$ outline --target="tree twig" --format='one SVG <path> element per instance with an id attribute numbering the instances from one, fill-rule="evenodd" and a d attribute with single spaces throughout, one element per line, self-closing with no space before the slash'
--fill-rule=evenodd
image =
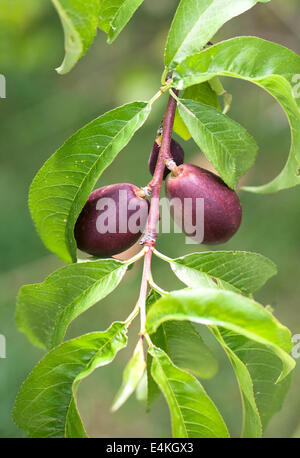
<path id="1" fill-rule="evenodd" d="M 152 181 L 148 185 L 152 192 L 151 203 L 144 236 L 142 241 L 148 249 L 146 251 L 144 259 L 144 265 L 140 293 L 138 303 L 140 310 L 141 324 L 140 335 L 143 335 L 149 344 L 151 344 L 150 337 L 145 333 L 146 313 L 146 303 L 148 284 L 152 277 L 151 272 L 151 261 L 153 251 L 157 237 L 157 227 L 159 220 L 160 213 L 159 210 L 161 189 L 165 167 L 165 161 L 172 158 L 170 147 L 177 102 L 174 97 L 170 94 L 162 125 L 162 134 L 161 145 Z M 178 91 L 174 90 L 175 95 L 178 96 Z"/>

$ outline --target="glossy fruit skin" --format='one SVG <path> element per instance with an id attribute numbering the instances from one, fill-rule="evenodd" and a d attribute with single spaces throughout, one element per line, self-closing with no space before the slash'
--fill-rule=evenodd
<path id="1" fill-rule="evenodd" d="M 176 165 L 180 165 L 183 164 L 184 160 L 184 151 L 180 144 L 172 138 L 171 142 L 170 149 L 171 154 Z M 153 145 L 152 151 L 150 155 L 148 164 L 150 173 L 153 176 L 155 169 L 155 168 L 157 161 L 160 148 L 160 145 L 155 141 Z M 167 175 L 171 172 L 170 171 L 166 166 L 165 168 L 163 178 L 164 179 L 166 179 Z"/>
<path id="2" fill-rule="evenodd" d="M 230 239 L 237 231 L 241 223 L 242 215 L 242 208 L 237 194 L 225 184 L 221 178 L 209 171 L 191 164 L 185 164 L 178 167 L 176 171 L 177 176 L 169 175 L 166 181 L 166 193 L 169 200 L 176 197 L 180 199 L 184 211 L 184 198 L 192 198 L 192 218 L 193 224 L 196 224 L 195 214 L 196 202 L 196 198 L 204 198 L 204 238 L 200 240 L 194 237 L 196 242 L 211 245 L 224 243 Z M 183 211 L 176 217 L 171 206 L 171 212 L 176 222 L 184 229 L 183 220 L 184 215 Z M 194 236 L 195 232 L 187 235 Z"/>
<path id="3" fill-rule="evenodd" d="M 90 195 L 84 207 L 77 220 L 74 231 L 75 239 L 80 250 L 97 257 L 106 258 L 120 253 L 131 247 L 141 237 L 141 232 L 134 233 L 129 230 L 128 222 L 131 215 L 137 211 L 128 208 L 129 203 L 133 204 L 137 203 L 137 208 L 141 208 L 145 217 L 141 224 L 145 225 L 149 209 L 149 204 L 148 200 L 137 196 L 136 193 L 141 189 L 131 184 L 123 183 L 121 184 L 115 184 L 107 186 L 94 190 Z M 116 230 L 112 232 L 100 233 L 97 227 L 97 222 L 100 215 L 106 211 L 106 216 L 115 218 L 116 224 L 115 226 Z M 124 210 L 126 204 L 128 217 L 124 224 L 125 228 L 120 230 L 119 219 L 120 210 L 119 203 Z M 106 207 L 102 209 L 96 208 L 100 199 L 113 199 L 115 206 L 114 208 Z M 120 204 L 120 191 L 122 191 L 122 199 Z"/>

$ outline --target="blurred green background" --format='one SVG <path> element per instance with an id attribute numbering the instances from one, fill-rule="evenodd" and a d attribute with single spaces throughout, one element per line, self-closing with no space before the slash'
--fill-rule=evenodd
<path id="1" fill-rule="evenodd" d="M 1 153 L 0 184 L 0 333 L 6 336 L 8 358 L 0 360 L 0 437 L 18 437 L 23 435 L 11 421 L 11 411 L 18 387 L 43 354 L 41 350 L 34 348 L 16 328 L 14 319 L 16 296 L 21 284 L 41 281 L 62 263 L 44 248 L 34 229 L 27 206 L 28 187 L 36 172 L 47 158 L 76 130 L 105 111 L 130 101 L 150 98 L 158 90 L 162 68 L 162 56 L 168 29 L 178 0 L 146 0 L 116 42 L 110 46 L 106 45 L 105 35 L 100 31 L 92 47 L 71 73 L 62 77 L 54 71 L 63 58 L 63 34 L 59 20 L 50 0 L 0 0 L 0 73 L 5 75 L 7 82 L 7 99 L 0 99 L 0 149 Z M 300 187 L 273 195 L 260 196 L 241 192 L 244 215 L 241 230 L 226 246 L 217 248 L 252 250 L 264 254 L 277 263 L 279 272 L 255 297 L 265 304 L 271 304 L 277 317 L 290 328 L 293 334 L 300 334 L 300 264 L 300 213 L 299 209 Z M 109 410 L 113 397 L 120 384 L 122 370 L 135 344 L 136 329 L 133 325 L 129 347 L 119 354 L 112 365 L 98 370 L 81 384 L 79 391 L 79 407 L 88 432 L 93 437 L 170 437 L 169 415 L 163 397 L 156 401 L 150 413 L 133 397 L 114 415 Z M 274 177 L 286 160 L 290 141 L 288 123 L 281 109 L 270 96 L 254 86 L 225 78 L 223 83 L 233 95 L 231 116 L 245 126 L 255 137 L 260 147 L 260 152 L 255 166 L 245 178 L 246 183 L 260 184 Z M 298 0 L 273 0 L 270 4 L 260 5 L 226 25 L 218 34 L 215 42 L 238 35 L 255 35 L 278 42 L 300 53 L 300 9 Z M 101 178 L 101 185 L 124 181 L 144 186 L 150 179 L 146 163 L 167 99 L 163 98 L 155 106 L 149 120 Z M 137 300 L 140 265 L 130 271 L 117 291 L 75 320 L 68 330 L 67 339 L 86 332 L 105 329 L 113 320 L 125 318 Z M 237 385 L 230 366 L 219 347 L 211 340 L 220 368 L 215 378 L 204 385 L 222 413 L 233 436 L 239 436 L 241 424 L 241 406 Z M 267 437 L 300 437 L 300 360 L 298 360 L 291 389 L 281 412 L 274 417 L 265 433 Z M 157 248 L 172 257 L 205 248 L 184 244 L 184 236 L 161 235 Z M 181 287 L 179 282 L 173 278 L 166 264 L 154 260 L 154 278 L 166 289 Z M 191 139 L 184 144 L 187 162 L 203 164 L 204 159 Z"/>

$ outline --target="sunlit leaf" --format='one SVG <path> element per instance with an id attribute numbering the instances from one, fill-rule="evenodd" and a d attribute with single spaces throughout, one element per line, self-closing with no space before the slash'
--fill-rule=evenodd
<path id="1" fill-rule="evenodd" d="M 99 23 L 99 27 L 105 31 L 108 35 L 108 43 L 112 43 L 117 37 L 126 25 L 140 5 L 143 3 L 143 0 L 97 0 L 100 1 Z"/>
<path id="2" fill-rule="evenodd" d="M 199 51 L 207 44 L 216 33 L 226 22 L 248 10 L 256 4 L 268 2 L 270 0 L 227 0 L 225 3 L 224 0 L 181 0 L 177 10 L 169 32 L 165 53 L 165 65 L 170 68 L 174 68 L 178 62 L 182 61 L 186 56 Z"/>

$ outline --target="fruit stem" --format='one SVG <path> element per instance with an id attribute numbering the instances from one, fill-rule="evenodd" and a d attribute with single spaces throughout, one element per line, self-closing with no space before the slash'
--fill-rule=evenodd
<path id="1" fill-rule="evenodd" d="M 152 280 L 151 267 L 151 260 L 153 251 L 157 237 L 157 227 L 159 220 L 160 213 L 159 210 L 161 189 L 165 167 L 165 161 L 172 158 L 170 151 L 170 147 L 177 102 L 171 93 L 170 95 L 162 124 L 162 132 L 161 145 L 153 177 L 148 186 L 152 189 L 152 195 L 149 212 L 143 242 L 145 245 L 145 251 L 143 272 L 139 298 L 137 303 L 139 307 L 141 323 L 140 336 L 144 336 L 146 341 L 150 345 L 152 344 L 149 335 L 145 332 L 146 320 L 146 302 L 148 286 Z M 178 90 L 174 90 L 175 98 L 178 94 Z"/>

